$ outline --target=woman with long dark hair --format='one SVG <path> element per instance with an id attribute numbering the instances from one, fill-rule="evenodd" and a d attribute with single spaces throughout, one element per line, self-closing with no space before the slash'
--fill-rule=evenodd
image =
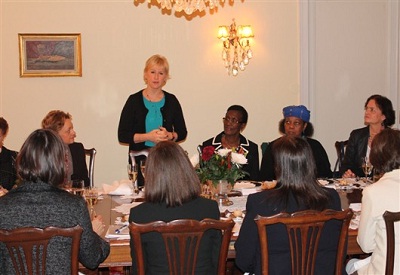
<path id="1" fill-rule="evenodd" d="M 33 132 L 24 143 L 17 157 L 17 172 L 22 183 L 0 198 L 0 228 L 8 230 L 24 227 L 35 227 L 44 228 L 49 226 L 64 227 L 71 227 L 79 225 L 84 229 L 80 240 L 79 260 L 84 266 L 90 269 L 96 269 L 109 255 L 110 245 L 98 235 L 93 229 L 86 203 L 81 197 L 71 194 L 60 188 L 64 181 L 66 170 L 65 164 L 66 150 L 65 145 L 57 133 L 49 129 L 41 129 Z M 70 244 L 69 240 L 59 240 L 49 245 L 46 267 L 47 274 L 70 274 L 70 255 L 67 251 Z M 15 274 L 12 263 L 5 246 L 0 244 L 0 254 L 2 258 L 0 262 L 0 274 Z"/>
<path id="2" fill-rule="evenodd" d="M 199 179 L 191 163 L 183 149 L 176 142 L 170 141 L 163 141 L 158 143 L 151 149 L 146 162 L 145 179 L 146 179 L 145 202 L 131 209 L 129 217 L 129 222 L 141 223 L 146 223 L 160 220 L 166 222 L 178 219 L 189 219 L 200 220 L 209 218 L 218 220 L 220 215 L 217 202 L 200 196 L 201 189 Z M 146 274 L 169 274 L 167 258 L 162 237 L 154 232 L 143 235 L 142 240 L 146 256 Z M 216 274 L 218 262 L 218 257 L 221 234 L 217 231 L 210 231 L 202 238 L 196 267 L 195 274 Z M 136 257 L 134 253 L 134 249 L 131 249 L 132 263 L 132 270 L 133 274 L 137 273 Z"/>
<path id="3" fill-rule="evenodd" d="M 246 214 L 237 240 L 235 244 L 236 254 L 236 265 L 244 272 L 261 274 L 261 258 L 259 241 L 256 224 L 253 219 L 258 215 L 271 216 L 283 212 L 291 213 L 304 210 L 321 210 L 328 209 L 341 210 L 340 199 L 336 191 L 322 187 L 318 182 L 316 176 L 316 166 L 310 146 L 307 141 L 300 137 L 284 136 L 273 143 L 275 170 L 277 178 L 277 185 L 275 189 L 265 191 L 249 195 L 246 206 Z M 274 225 L 268 228 L 269 240 L 269 270 L 271 274 L 291 274 L 291 261 L 287 233 L 283 225 Z M 333 222 L 328 222 L 322 234 L 316 263 L 315 274 L 333 274 L 338 237 L 340 232 L 340 224 Z"/>

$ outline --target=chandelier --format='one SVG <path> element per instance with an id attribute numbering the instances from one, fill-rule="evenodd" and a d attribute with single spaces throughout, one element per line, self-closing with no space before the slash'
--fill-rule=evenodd
<path id="1" fill-rule="evenodd" d="M 239 72 L 239 68 L 242 72 L 248 64 L 250 59 L 253 57 L 253 53 L 250 47 L 250 43 L 249 38 L 254 37 L 254 35 L 250 25 L 240 25 L 237 27 L 235 23 L 235 19 L 233 19 L 233 23 L 229 26 L 219 26 L 218 37 L 223 42 L 222 59 L 229 75 L 237 76 Z"/>
<path id="2" fill-rule="evenodd" d="M 225 0 L 156 0 L 159 5 L 160 5 L 162 9 L 172 10 L 172 8 L 177 12 L 183 12 L 189 15 L 196 11 L 203 12 L 208 4 L 209 10 L 214 10 L 212 9 L 217 8 L 219 3 L 223 4 Z M 148 0 L 149 5 L 152 1 L 153 0 Z M 135 0 L 135 2 L 139 1 L 140 0 Z"/>

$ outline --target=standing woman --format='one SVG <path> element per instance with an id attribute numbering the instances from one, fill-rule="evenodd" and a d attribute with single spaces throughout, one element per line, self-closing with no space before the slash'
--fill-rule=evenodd
<path id="1" fill-rule="evenodd" d="M 384 129 L 393 125 L 395 121 L 395 112 L 393 109 L 392 102 L 386 97 L 379 95 L 372 95 L 367 100 L 364 107 L 365 111 L 364 116 L 364 123 L 366 127 L 358 129 L 352 131 L 349 138 L 341 168 L 341 174 L 346 178 L 360 176 L 360 177 L 365 176 L 362 167 L 362 158 L 369 157 L 372 141 L 376 135 Z"/>
<path id="2" fill-rule="evenodd" d="M 170 77 L 169 72 L 169 65 L 167 59 L 160 55 L 152 55 L 146 62 L 144 70 L 144 80 L 146 87 L 138 92 L 129 96 L 125 104 L 121 113 L 118 129 L 118 139 L 120 143 L 129 144 L 129 150 L 138 151 L 152 147 L 159 142 L 168 140 L 178 142 L 184 140 L 187 135 L 187 131 L 182 109 L 178 100 L 173 94 L 167 92 L 162 89 Z M 141 175 L 138 180 L 140 186 L 141 184 Z M 140 161 L 140 157 L 136 157 L 136 162 Z"/>

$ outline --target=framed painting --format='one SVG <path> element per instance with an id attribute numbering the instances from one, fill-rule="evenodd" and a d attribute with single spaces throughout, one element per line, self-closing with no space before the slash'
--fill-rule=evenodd
<path id="1" fill-rule="evenodd" d="M 81 34 L 18 34 L 19 40 L 19 50 L 20 72 L 20 77 L 43 77 L 66 76 L 82 76 L 81 45 Z"/>

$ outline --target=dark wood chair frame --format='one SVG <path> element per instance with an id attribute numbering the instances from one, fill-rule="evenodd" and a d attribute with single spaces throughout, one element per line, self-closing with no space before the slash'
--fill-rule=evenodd
<path id="1" fill-rule="evenodd" d="M 97 152 L 95 148 L 90 148 L 92 149 L 84 149 L 85 153 L 85 155 L 89 157 L 89 166 L 88 168 L 90 187 L 94 187 L 94 169 L 95 157 Z"/>
<path id="2" fill-rule="evenodd" d="M 394 223 L 400 221 L 400 212 L 394 212 L 386 211 L 383 215 L 384 220 L 386 225 L 387 245 L 386 267 L 385 272 L 386 275 L 392 275 L 394 271 L 394 267 L 395 245 L 395 238 Z"/>
<path id="3" fill-rule="evenodd" d="M 288 233 L 291 256 L 292 275 L 297 275 L 314 274 L 315 263 L 321 234 L 325 222 L 332 220 L 338 220 L 342 222 L 337 251 L 335 269 L 335 274 L 342 274 L 344 262 L 347 235 L 349 226 L 353 213 L 351 209 L 342 211 L 328 210 L 321 211 L 309 210 L 297 212 L 292 214 L 286 213 L 280 213 L 276 215 L 268 217 L 257 216 L 255 219 L 257 225 L 261 249 L 262 275 L 268 275 L 268 264 L 269 262 L 267 226 L 281 223 L 285 225 Z"/>
<path id="4" fill-rule="evenodd" d="M 344 159 L 346 147 L 348 142 L 348 140 L 344 140 L 346 141 L 336 141 L 335 143 L 335 147 L 337 155 L 337 160 L 335 164 L 333 173 L 334 173 L 333 177 L 340 177 L 343 175 L 339 175 L 339 174 L 341 170 L 342 163 Z"/>
<path id="5" fill-rule="evenodd" d="M 138 271 L 139 275 L 145 275 L 145 266 L 143 254 L 144 253 L 142 245 L 141 235 L 145 233 L 154 232 L 160 233 L 164 241 L 170 273 L 175 275 L 180 274 L 194 274 L 195 270 L 198 252 L 202 236 L 207 230 L 214 229 L 221 230 L 222 234 L 222 239 L 218 262 L 218 275 L 224 275 L 226 271 L 226 263 L 228 251 L 234 223 L 232 220 L 224 220 L 204 219 L 201 221 L 194 220 L 182 219 L 168 222 L 159 221 L 143 224 L 130 223 L 129 228 L 135 252 Z M 189 247 L 188 251 L 185 247 Z"/>
<path id="6" fill-rule="evenodd" d="M 0 229 L 0 242 L 4 243 L 8 251 L 17 275 L 34 274 L 46 274 L 46 263 L 47 251 L 47 247 L 51 238 L 58 236 L 68 237 L 72 239 L 71 250 L 71 274 L 78 274 L 78 268 L 79 262 L 78 258 L 79 254 L 80 240 L 83 229 L 79 225 L 69 228 L 47 227 L 43 229 L 32 227 L 19 228 L 11 230 L 6 230 Z"/>

